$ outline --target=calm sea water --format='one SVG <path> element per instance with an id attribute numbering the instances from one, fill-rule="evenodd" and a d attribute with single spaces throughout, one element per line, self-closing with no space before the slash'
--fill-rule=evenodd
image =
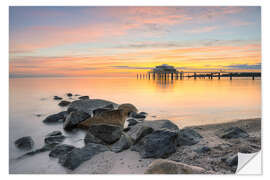
<path id="1" fill-rule="evenodd" d="M 261 116 L 261 79 L 253 80 L 241 78 L 237 79 L 229 80 L 225 78 L 220 80 L 199 79 L 195 80 L 191 79 L 177 80 L 141 80 L 134 78 L 51 78 L 23 78 L 21 79 L 10 79 L 9 131 L 10 169 L 10 173 L 42 173 L 42 169 L 52 167 L 52 173 L 65 171 L 54 161 L 48 161 L 48 156 L 40 159 L 36 159 L 34 163 L 21 161 L 16 161 L 13 159 L 24 153 L 13 146 L 15 140 L 23 136 L 32 136 L 35 142 L 35 148 L 40 148 L 43 144 L 44 135 L 54 130 L 62 130 L 62 125 L 46 125 L 41 122 L 47 115 L 59 112 L 65 109 L 58 106 L 58 101 L 53 100 L 53 96 L 57 95 L 63 97 L 68 100 L 73 100 L 66 97 L 64 94 L 70 92 L 74 94 L 88 95 L 92 98 L 104 99 L 119 103 L 132 103 L 141 111 L 149 113 L 147 120 L 160 119 L 168 119 L 174 121 L 179 127 L 226 122 L 239 119 L 253 118 Z M 83 146 L 83 132 L 78 132 L 71 134 L 64 133 L 71 138 L 66 138 L 65 143 L 79 146 Z M 42 165 L 36 163 L 39 160 L 46 163 Z M 37 117 L 36 114 L 41 114 L 41 117 Z"/>

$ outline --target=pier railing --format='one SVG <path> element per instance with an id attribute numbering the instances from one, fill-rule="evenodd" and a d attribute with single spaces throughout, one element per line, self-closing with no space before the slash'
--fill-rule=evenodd
<path id="1" fill-rule="evenodd" d="M 211 79 L 215 78 L 219 80 L 220 79 L 223 77 L 229 77 L 230 81 L 231 79 L 232 81 L 233 77 L 249 77 L 253 80 L 255 80 L 256 77 L 261 77 L 261 72 L 217 72 L 182 72 L 184 71 L 176 72 L 171 72 L 173 73 L 167 72 L 162 73 L 160 72 L 154 72 L 150 71 L 152 72 L 142 73 L 138 73 L 137 75 L 137 79 L 174 79 L 178 80 L 179 79 L 181 80 L 185 78 L 191 78 L 198 79 L 196 78 L 203 79 L 207 79 L 205 78 Z"/>

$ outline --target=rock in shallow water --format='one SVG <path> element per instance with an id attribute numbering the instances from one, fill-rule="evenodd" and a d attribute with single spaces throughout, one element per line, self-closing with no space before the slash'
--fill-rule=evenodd
<path id="1" fill-rule="evenodd" d="M 118 126 L 103 124 L 99 124 L 101 125 L 94 125 L 90 126 L 88 131 L 94 136 L 101 140 L 107 144 L 112 144 L 118 140 L 121 137 L 122 133 L 122 128 Z"/>
<path id="2" fill-rule="evenodd" d="M 194 130 L 189 128 L 184 128 L 179 131 L 177 141 L 177 145 L 181 146 L 184 145 L 190 145 L 188 146 L 192 145 L 197 144 L 203 137 L 198 133 Z"/>
<path id="3" fill-rule="evenodd" d="M 62 100 L 63 98 L 58 96 L 54 96 L 54 98 L 52 99 L 57 100 Z"/>
<path id="4" fill-rule="evenodd" d="M 58 105 L 63 107 L 68 106 L 71 102 L 63 100 L 64 101 L 61 101 Z"/>
<path id="5" fill-rule="evenodd" d="M 67 111 L 63 111 L 56 114 L 50 115 L 43 120 L 44 123 L 60 123 L 64 122 L 67 115 Z"/>
<path id="6" fill-rule="evenodd" d="M 66 130 L 71 130 L 76 127 L 79 123 L 85 120 L 91 116 L 87 113 L 80 111 L 72 111 L 74 112 L 70 112 L 68 116 L 67 116 L 65 121 L 63 125 L 63 128 Z"/>
<path id="7" fill-rule="evenodd" d="M 81 96 L 77 99 L 84 100 L 89 99 L 89 96 Z"/>
<path id="8" fill-rule="evenodd" d="M 165 158 L 176 151 L 176 146 L 177 132 L 168 130 L 166 129 L 157 130 L 141 139 L 139 142 L 132 147 L 132 150 L 139 152 L 142 158 Z"/>
<path id="9" fill-rule="evenodd" d="M 28 152 L 17 158 L 17 159 L 21 159 L 27 157 L 27 156 L 31 156 L 44 152 L 52 150 L 56 145 L 57 144 L 47 144 L 42 147 L 38 149 Z"/>
<path id="10" fill-rule="evenodd" d="M 23 137 L 16 140 L 15 143 L 16 147 L 23 150 L 28 150 L 32 149 L 34 145 L 34 141 L 33 141 L 32 137 L 28 136 L 24 137 Z"/>
<path id="11" fill-rule="evenodd" d="M 97 109 L 98 108 L 103 108 L 105 106 L 112 104 L 116 106 L 118 106 L 117 104 L 110 101 L 103 100 L 99 99 L 88 99 L 84 100 L 78 100 L 74 101 L 70 104 L 68 108 L 68 112 L 76 111 L 80 111 L 85 112 L 91 115 L 93 110 Z"/>
<path id="12" fill-rule="evenodd" d="M 133 119 L 128 119 L 127 122 L 128 122 L 128 126 L 133 126 L 137 124 L 139 122 L 137 120 Z"/>
<path id="13" fill-rule="evenodd" d="M 102 152 L 109 151 L 109 148 L 103 145 L 91 143 L 90 143 L 85 146 L 86 147 L 80 148 L 76 148 L 74 149 L 70 152 L 62 156 L 60 156 L 59 161 L 60 164 L 65 167 L 69 169 L 73 170 L 79 166 L 79 165 L 85 161 L 89 160 L 95 155 Z"/>
<path id="14" fill-rule="evenodd" d="M 133 118 L 141 119 L 145 119 L 146 117 L 146 115 L 133 112 L 129 115 Z"/>
<path id="15" fill-rule="evenodd" d="M 245 138 L 249 137 L 248 133 L 241 129 L 237 127 L 232 127 L 227 129 L 226 129 L 221 133 L 220 138 L 226 139 L 237 138 L 242 137 L 240 138 Z"/>
<path id="16" fill-rule="evenodd" d="M 54 144 L 59 144 L 64 141 L 65 137 L 64 134 L 63 136 L 61 131 L 54 131 L 46 135 L 45 140 L 44 138 L 45 143 L 49 145 Z"/>
<path id="17" fill-rule="evenodd" d="M 58 145 L 52 149 L 52 150 L 49 154 L 50 157 L 52 157 L 56 158 L 66 154 L 72 151 L 75 147 L 70 145 L 62 144 L 63 145 Z"/>
<path id="18" fill-rule="evenodd" d="M 206 172 L 206 170 L 200 167 L 188 165 L 183 163 L 173 161 L 169 160 L 162 159 L 158 159 L 154 161 L 153 161 L 145 172 L 145 174 L 201 174 L 205 172 Z"/>

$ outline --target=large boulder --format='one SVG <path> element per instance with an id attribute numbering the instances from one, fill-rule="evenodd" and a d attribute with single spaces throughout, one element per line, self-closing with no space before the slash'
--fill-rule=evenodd
<path id="1" fill-rule="evenodd" d="M 111 149 L 112 151 L 117 153 L 127 149 L 132 145 L 132 140 L 131 142 L 130 136 L 129 138 L 126 134 L 122 134 L 121 138 L 115 143 L 112 145 Z"/>
<path id="2" fill-rule="evenodd" d="M 168 130 L 166 129 L 157 130 L 141 139 L 139 142 L 132 147 L 132 150 L 139 152 L 142 158 L 165 158 L 172 154 L 172 153 L 176 152 L 176 146 L 177 132 Z"/>
<path id="3" fill-rule="evenodd" d="M 109 148 L 103 145 L 92 143 L 90 143 L 85 146 L 86 147 L 80 148 L 76 148 L 74 149 L 70 152 L 62 156 L 60 156 L 59 161 L 60 164 L 65 167 L 69 169 L 73 170 L 79 166 L 79 165 L 85 161 L 89 160 L 95 155 L 102 152 L 109 151 Z"/>
<path id="4" fill-rule="evenodd" d="M 27 136 L 23 137 L 18 139 L 14 142 L 17 148 L 24 150 L 28 150 L 32 149 L 34 145 L 34 142 L 32 138 L 33 137 Z"/>
<path id="5" fill-rule="evenodd" d="M 60 113 L 50 115 L 43 120 L 44 123 L 57 123 L 61 122 L 60 123 L 64 122 L 67 115 L 68 114 L 67 111 L 61 111 L 63 112 L 58 112 Z"/>
<path id="6" fill-rule="evenodd" d="M 190 128 L 184 128 L 179 131 L 177 141 L 177 145 L 181 146 L 188 145 L 188 146 L 196 144 L 203 138 L 201 135 L 194 130 Z"/>
<path id="7" fill-rule="evenodd" d="M 88 131 L 94 136 L 101 140 L 107 144 L 112 144 L 118 140 L 121 137 L 122 133 L 122 128 L 118 126 L 111 125 L 105 124 L 101 124 L 99 125 L 94 125 L 89 127 Z"/>
<path id="8" fill-rule="evenodd" d="M 50 157 L 57 158 L 68 153 L 72 151 L 75 147 L 71 145 L 61 144 L 62 145 L 57 145 L 57 146 L 53 148 L 49 154 Z"/>
<path id="9" fill-rule="evenodd" d="M 91 115 L 93 110 L 98 108 L 102 108 L 111 104 L 115 105 L 113 106 L 118 106 L 117 104 L 110 101 L 103 100 L 99 99 L 86 99 L 84 100 L 78 100 L 74 101 L 70 104 L 68 108 L 68 112 L 75 111 L 80 111 L 85 112 Z"/>
<path id="10" fill-rule="evenodd" d="M 49 145 L 54 144 L 59 144 L 63 142 L 65 138 L 65 137 L 62 133 L 61 131 L 54 131 L 46 135 L 45 140 L 44 138 L 45 143 Z"/>
<path id="11" fill-rule="evenodd" d="M 70 112 L 68 116 L 67 116 L 65 121 L 63 125 L 63 128 L 66 130 L 72 130 L 74 128 L 80 123 L 85 120 L 89 118 L 91 116 L 88 113 L 80 111 L 72 111 L 74 112 Z"/>
<path id="12" fill-rule="evenodd" d="M 144 126 L 153 128 L 155 130 L 165 129 L 173 131 L 179 131 L 179 129 L 177 125 L 173 123 L 169 120 L 154 120 L 152 121 L 144 121 L 143 124 Z"/>
<path id="13" fill-rule="evenodd" d="M 95 116 L 99 116 L 104 112 L 112 110 L 113 109 L 105 108 L 98 108 L 94 110 L 93 109 L 93 114 L 94 118 Z"/>
<path id="14" fill-rule="evenodd" d="M 145 174 L 201 174 L 206 172 L 206 170 L 200 167 L 188 165 L 183 163 L 164 159 L 157 159 L 150 164 L 148 168 L 145 172 Z"/>
<path id="15" fill-rule="evenodd" d="M 151 127 L 145 126 L 141 123 L 139 123 L 133 126 L 131 126 L 130 130 L 127 131 L 127 135 L 130 136 L 130 137 L 134 143 L 138 142 L 140 139 L 149 134 L 153 132 L 153 128 Z"/>
<path id="16" fill-rule="evenodd" d="M 249 137 L 248 133 L 241 129 L 242 128 L 236 127 L 231 127 L 227 129 L 226 129 L 222 132 L 219 134 L 218 134 L 220 138 L 226 139 L 237 138 L 242 137 L 240 138 L 245 138 Z"/>
<path id="17" fill-rule="evenodd" d="M 113 110 L 105 111 L 101 113 L 97 116 L 91 117 L 84 121 L 79 124 L 78 127 L 88 129 L 90 126 L 95 125 L 104 124 L 118 126 L 122 128 L 124 127 L 125 121 L 127 119 L 129 111 L 124 109 L 122 110 Z"/>
<path id="18" fill-rule="evenodd" d="M 129 103 L 124 103 L 126 104 L 122 104 L 118 106 L 118 110 L 124 110 L 129 112 L 129 114 L 136 113 L 138 112 L 138 109 L 133 105 Z"/>
<path id="19" fill-rule="evenodd" d="M 107 144 L 100 139 L 96 137 L 89 131 L 88 130 L 84 139 L 84 143 L 87 144 L 91 143 L 102 144 Z"/>
<path id="20" fill-rule="evenodd" d="M 109 104 L 105 106 L 102 108 L 111 109 L 111 110 L 115 109 L 115 108 L 114 104 Z"/>

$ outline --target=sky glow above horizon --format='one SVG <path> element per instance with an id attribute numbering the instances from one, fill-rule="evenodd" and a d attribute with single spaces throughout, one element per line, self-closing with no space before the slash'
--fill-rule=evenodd
<path id="1" fill-rule="evenodd" d="M 261 7 L 227 7 L 222 7 L 9 7 L 9 47 L 10 77 L 59 77 L 82 76 L 132 76 L 138 72 L 143 72 L 161 64 L 169 64 L 184 70 L 215 70 L 219 69 L 261 71 Z"/>

